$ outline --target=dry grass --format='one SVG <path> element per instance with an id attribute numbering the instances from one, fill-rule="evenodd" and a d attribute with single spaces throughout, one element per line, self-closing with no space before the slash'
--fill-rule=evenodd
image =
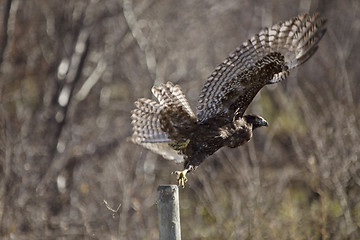
<path id="1" fill-rule="evenodd" d="M 360 4 L 357 0 L 341 1 L 137 1 L 125 0 L 87 1 L 5 0 L 0 6 L 0 130 L 0 235 L 2 239 L 157 239 L 156 187 L 161 183 L 175 183 L 175 177 L 169 172 L 182 168 L 126 141 L 131 134 L 130 113 L 136 98 L 151 97 L 150 89 L 152 85 L 170 80 L 182 86 L 193 108 L 206 77 L 234 48 L 263 27 L 303 12 L 319 12 L 329 19 L 327 32 L 316 55 L 292 74 L 287 81 L 262 91 L 247 111 L 264 116 L 270 123 L 270 128 L 257 130 L 251 142 L 240 149 L 222 149 L 202 164 L 196 172 L 190 175 L 188 187 L 180 191 L 183 239 L 358 239 L 360 232 L 360 154 L 359 61 Z M 122 204 L 118 213 L 110 212 L 103 203 L 104 198 L 113 209 Z"/>

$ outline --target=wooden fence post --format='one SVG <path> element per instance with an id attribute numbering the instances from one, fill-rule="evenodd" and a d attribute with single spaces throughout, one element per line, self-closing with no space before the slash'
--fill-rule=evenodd
<path id="1" fill-rule="evenodd" d="M 158 208 L 159 240 L 181 240 L 180 214 L 179 207 L 179 193 L 177 185 L 159 185 L 157 190 L 158 192 L 158 199 L 157 204 Z"/>

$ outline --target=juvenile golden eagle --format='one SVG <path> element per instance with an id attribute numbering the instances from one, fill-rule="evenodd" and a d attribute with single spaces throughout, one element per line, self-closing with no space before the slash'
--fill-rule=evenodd
<path id="1" fill-rule="evenodd" d="M 180 87 L 170 82 L 153 87 L 152 91 L 158 102 L 142 98 L 134 102 L 137 108 L 132 111 L 133 134 L 130 140 L 170 160 L 174 160 L 179 163 L 184 162 L 184 171 L 176 171 L 179 186 L 183 186 L 187 180 L 186 173 L 194 170 L 209 156 L 224 146 L 235 148 L 251 140 L 253 129 L 269 125 L 262 117 L 255 115 L 243 115 L 248 106 L 260 89 L 265 85 L 279 82 L 287 77 L 291 69 L 305 62 L 316 52 L 318 43 L 326 31 L 325 26 L 326 21 L 317 14 L 310 15 L 302 14 L 287 21 L 276 24 L 270 28 L 265 28 L 249 40 L 245 42 L 232 53 L 219 65 L 215 69 L 208 78 L 201 92 L 198 102 L 196 116 L 193 112 Z"/>

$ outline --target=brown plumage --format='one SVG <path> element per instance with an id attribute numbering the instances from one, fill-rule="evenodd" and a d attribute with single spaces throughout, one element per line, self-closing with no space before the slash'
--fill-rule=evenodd
<path id="1" fill-rule="evenodd" d="M 136 108 L 132 113 L 133 134 L 131 138 L 133 142 L 143 146 L 161 155 L 165 158 L 179 162 L 184 162 L 184 171 L 177 171 L 179 184 L 184 185 L 187 172 L 196 169 L 204 159 L 224 146 L 237 147 L 245 143 L 251 139 L 253 130 L 258 127 L 267 126 L 267 122 L 262 117 L 255 115 L 243 115 L 248 106 L 260 89 L 266 85 L 279 82 L 287 77 L 291 69 L 305 62 L 316 52 L 318 43 L 326 31 L 324 26 L 326 21 L 317 14 L 310 15 L 302 14 L 283 23 L 274 24 L 271 28 L 266 28 L 239 47 L 214 70 L 203 87 L 198 102 L 196 116 L 193 112 L 180 87 L 170 82 L 153 87 L 152 92 L 160 103 L 147 99 L 140 99 L 135 102 Z"/>

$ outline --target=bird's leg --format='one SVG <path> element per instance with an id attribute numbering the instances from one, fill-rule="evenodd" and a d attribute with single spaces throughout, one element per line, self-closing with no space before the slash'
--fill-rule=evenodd
<path id="1" fill-rule="evenodd" d="M 183 189 L 185 185 L 185 184 L 188 180 L 186 176 L 187 173 L 194 169 L 192 166 L 190 166 L 182 171 L 176 171 L 174 172 L 177 176 L 178 185 L 182 187 Z"/>
<path id="2" fill-rule="evenodd" d="M 178 151 L 182 151 L 181 150 L 186 148 L 188 145 L 190 141 L 190 139 L 188 139 L 184 142 L 176 143 L 170 143 L 169 145 L 173 148 Z"/>
<path id="3" fill-rule="evenodd" d="M 189 170 L 187 169 L 182 170 L 184 171 L 175 171 L 175 173 L 177 176 L 178 185 L 182 187 L 183 189 L 185 185 L 185 184 L 188 180 L 186 176 L 186 175 Z"/>

